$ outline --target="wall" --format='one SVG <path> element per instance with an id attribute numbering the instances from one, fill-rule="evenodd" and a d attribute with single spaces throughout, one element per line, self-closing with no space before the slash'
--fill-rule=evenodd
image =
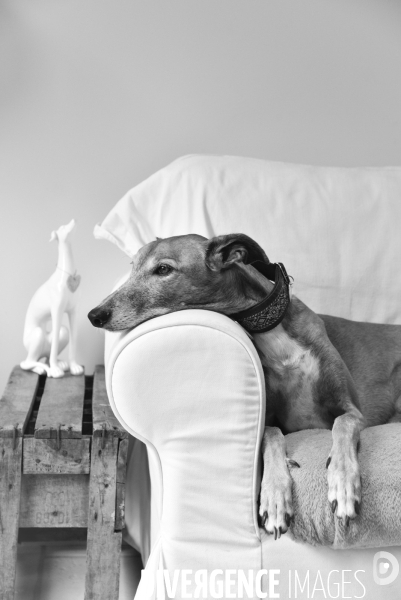
<path id="1" fill-rule="evenodd" d="M 47 243 L 51 230 L 75 217 L 79 224 L 75 242 L 76 263 L 83 279 L 79 323 L 79 359 L 90 373 L 95 363 L 102 362 L 103 336 L 88 323 L 85 314 L 107 294 L 115 280 L 129 268 L 129 260 L 115 246 L 92 239 L 92 228 L 128 189 L 181 154 L 193 153 L 225 153 L 288 161 L 343 166 L 401 164 L 401 4 L 395 0 L 171 0 L 167 2 L 152 0 L 1 0 L 0 5 L 0 160 L 1 242 L 0 384 L 3 389 L 9 369 L 25 357 L 21 339 L 26 307 L 35 289 L 50 275 L 56 263 L 56 247 Z"/>

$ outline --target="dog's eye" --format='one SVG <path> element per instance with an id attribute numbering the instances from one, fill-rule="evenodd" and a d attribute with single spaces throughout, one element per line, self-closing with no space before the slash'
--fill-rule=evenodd
<path id="1" fill-rule="evenodd" d="M 171 266 L 170 265 L 162 264 L 155 269 L 154 273 L 158 275 L 166 275 L 170 273 L 173 270 Z"/>

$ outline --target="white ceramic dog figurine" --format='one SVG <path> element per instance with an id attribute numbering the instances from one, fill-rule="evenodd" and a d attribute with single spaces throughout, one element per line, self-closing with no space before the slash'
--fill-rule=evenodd
<path id="1" fill-rule="evenodd" d="M 36 292 L 32 298 L 27 311 L 24 329 L 23 342 L 28 354 L 27 358 L 20 365 L 23 370 L 31 370 L 40 375 L 46 373 L 49 377 L 60 378 L 69 369 L 73 375 L 83 374 L 84 368 L 75 361 L 77 287 L 80 283 L 80 277 L 76 272 L 69 238 L 75 226 L 74 218 L 70 223 L 62 226 L 51 233 L 50 241 L 58 240 L 59 248 L 57 268 L 51 276 Z M 69 363 L 58 360 L 58 355 L 67 345 L 69 341 Z M 64 312 L 68 313 L 69 329 L 61 324 Z M 46 329 L 50 319 L 52 326 L 50 332 Z M 49 365 L 45 364 L 41 359 L 49 359 Z"/>

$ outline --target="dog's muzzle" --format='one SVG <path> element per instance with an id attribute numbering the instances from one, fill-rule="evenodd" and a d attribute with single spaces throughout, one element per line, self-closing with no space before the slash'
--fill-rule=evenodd
<path id="1" fill-rule="evenodd" d="M 104 327 L 104 326 L 109 320 L 111 316 L 111 311 L 106 310 L 99 308 L 95 308 L 90 311 L 87 316 L 93 326 L 100 328 Z"/>

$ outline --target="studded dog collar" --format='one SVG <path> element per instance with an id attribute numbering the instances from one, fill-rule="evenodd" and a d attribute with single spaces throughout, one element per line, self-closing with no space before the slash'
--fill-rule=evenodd
<path id="1" fill-rule="evenodd" d="M 291 300 L 290 289 L 291 282 L 283 263 L 265 263 L 261 261 L 256 261 L 251 264 L 262 274 L 270 280 L 275 282 L 273 289 L 270 294 L 259 303 L 251 308 L 229 316 L 236 321 L 250 333 L 262 333 L 270 330 L 277 326 L 283 319 L 287 310 Z"/>

